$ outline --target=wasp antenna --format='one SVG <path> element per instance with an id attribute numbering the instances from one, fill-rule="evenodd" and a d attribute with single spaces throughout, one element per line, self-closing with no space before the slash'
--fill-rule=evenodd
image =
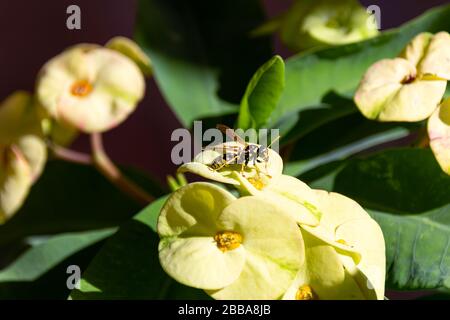
<path id="1" fill-rule="evenodd" d="M 281 138 L 281 135 L 278 136 L 278 137 L 271 141 L 270 145 L 267 147 L 269 148 L 277 141 Z"/>

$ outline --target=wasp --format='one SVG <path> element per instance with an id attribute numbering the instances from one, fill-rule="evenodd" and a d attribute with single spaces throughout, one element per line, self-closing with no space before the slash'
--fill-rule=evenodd
<path id="1" fill-rule="evenodd" d="M 247 143 L 247 142 L 234 132 L 234 130 L 224 125 L 220 124 L 215 127 L 218 129 L 238 144 L 237 146 L 230 146 L 226 147 L 222 155 L 213 160 L 209 167 L 216 171 L 230 165 L 241 165 L 241 174 L 247 166 L 251 166 L 257 168 L 256 163 L 264 163 L 267 169 L 267 163 L 269 159 L 269 147 L 281 137 L 278 137 L 268 146 Z"/>

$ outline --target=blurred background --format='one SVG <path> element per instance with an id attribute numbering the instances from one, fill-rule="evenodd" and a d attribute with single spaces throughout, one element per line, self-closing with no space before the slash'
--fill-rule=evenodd
<path id="1" fill-rule="evenodd" d="M 82 42 L 86 42 L 103 44 L 111 38 L 118 35 L 133 37 L 137 1 L 105 0 L 83 0 L 33 1 L 1 0 L 0 5 L 0 36 L 2 43 L 0 50 L 0 101 L 17 89 L 33 90 L 36 75 L 41 66 L 52 57 L 71 45 Z M 170 141 L 172 131 L 181 126 L 159 92 L 153 80 L 147 82 L 147 92 L 137 111 L 122 125 L 106 134 L 106 146 L 112 159 L 122 164 L 131 165 L 145 170 L 163 182 L 166 175 L 173 172 L 174 168 L 170 160 L 170 152 L 173 145 Z M 431 7 L 449 2 L 445 0 L 363 0 L 362 3 L 367 6 L 375 4 L 381 8 L 381 17 L 382 29 L 394 28 L 419 15 Z M 67 30 L 66 25 L 66 8 L 73 3 L 81 7 L 81 30 Z M 285 0 L 264 0 L 263 4 L 268 17 L 272 17 L 286 10 L 293 1 Z M 82 136 L 75 142 L 74 149 L 86 151 L 88 147 L 87 138 Z M 278 40 L 274 39 L 275 52 L 287 58 L 291 53 L 280 45 Z"/>

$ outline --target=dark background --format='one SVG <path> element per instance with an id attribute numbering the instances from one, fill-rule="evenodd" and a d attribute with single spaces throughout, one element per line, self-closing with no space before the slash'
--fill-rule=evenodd
<path id="1" fill-rule="evenodd" d="M 128 0 L 48 0 L 42 1 L 0 0 L 0 101 L 17 89 L 33 90 L 35 78 L 38 71 L 45 62 L 68 46 L 82 42 L 98 43 L 103 44 L 112 37 L 119 35 L 132 37 L 135 18 L 136 1 Z M 146 96 L 135 113 L 119 127 L 106 134 L 106 146 L 112 158 L 119 163 L 133 165 L 146 170 L 161 180 L 174 169 L 170 161 L 170 152 L 172 145 L 170 138 L 172 131 L 181 126 L 172 112 L 164 101 L 153 80 L 148 80 Z M 362 3 L 367 6 L 373 4 L 379 5 L 381 9 L 381 20 L 383 29 L 395 27 L 422 13 L 428 8 L 449 2 L 444 0 L 363 0 Z M 71 3 L 81 7 L 81 30 L 67 30 L 66 25 L 66 9 Z M 285 10 L 291 2 L 287 0 L 263 0 L 268 17 L 271 17 Z M 87 151 L 86 137 L 82 137 L 76 141 L 74 148 Z M 275 40 L 276 51 L 286 58 L 291 54 Z"/>

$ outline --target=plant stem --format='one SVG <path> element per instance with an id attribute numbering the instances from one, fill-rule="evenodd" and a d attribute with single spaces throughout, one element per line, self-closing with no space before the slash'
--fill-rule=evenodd
<path id="1" fill-rule="evenodd" d="M 48 145 L 49 149 L 53 152 L 53 154 L 56 158 L 75 163 L 85 165 L 91 165 L 93 164 L 93 160 L 91 156 L 91 155 L 79 152 L 62 147 L 58 145 L 56 145 L 48 141 Z"/>
<path id="2" fill-rule="evenodd" d="M 91 143 L 93 163 L 102 174 L 115 185 L 121 190 L 129 195 L 140 203 L 146 205 L 152 202 L 154 198 L 133 182 L 124 176 L 122 173 L 110 159 L 104 150 L 102 137 L 100 133 L 95 133 L 91 135 Z"/>

